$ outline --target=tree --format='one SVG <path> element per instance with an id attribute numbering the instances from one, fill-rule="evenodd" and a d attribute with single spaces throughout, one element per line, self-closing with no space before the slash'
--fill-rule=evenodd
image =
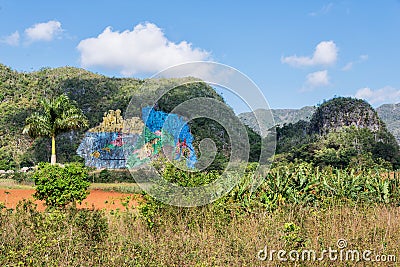
<path id="1" fill-rule="evenodd" d="M 52 141 L 52 147 L 51 164 L 56 164 L 56 148 L 55 139 L 58 134 L 76 129 L 88 127 L 89 123 L 88 120 L 81 110 L 77 107 L 75 102 L 71 101 L 67 95 L 63 94 L 58 97 L 50 100 L 46 99 L 41 99 L 40 102 L 42 109 L 41 113 L 36 112 L 34 113 L 26 119 L 23 133 L 28 135 L 33 138 L 42 137 L 51 137 Z"/>
<path id="2" fill-rule="evenodd" d="M 39 200 L 44 200 L 48 207 L 58 208 L 62 208 L 71 203 L 80 202 L 86 198 L 88 194 L 87 190 L 90 184 L 87 180 L 88 178 L 88 169 L 79 163 L 73 163 L 67 164 L 63 167 L 58 165 L 53 165 L 41 162 L 38 166 L 38 170 L 34 173 L 33 178 L 36 186 L 36 190 L 34 197 Z"/>

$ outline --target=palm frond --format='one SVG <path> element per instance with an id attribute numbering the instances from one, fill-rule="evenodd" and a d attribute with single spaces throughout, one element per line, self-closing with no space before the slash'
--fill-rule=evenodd
<path id="1" fill-rule="evenodd" d="M 61 95 L 52 101 L 52 107 L 56 112 L 57 113 L 61 113 L 65 110 L 70 108 L 74 106 L 72 102 L 67 95 L 63 94 Z"/>
<path id="2" fill-rule="evenodd" d="M 41 99 L 40 98 L 39 103 L 43 109 L 45 114 L 49 115 L 50 113 L 51 108 L 52 104 L 51 106 L 51 101 L 50 101 L 47 99 Z"/>
<path id="3" fill-rule="evenodd" d="M 30 135 L 31 137 L 35 138 L 39 136 L 49 136 L 56 135 L 59 133 L 74 129 L 85 128 L 89 126 L 89 122 L 81 110 L 77 107 L 75 102 L 69 99 L 67 95 L 63 94 L 53 100 L 43 99 L 40 102 L 43 110 L 43 114 L 37 113 L 32 114 L 26 121 L 26 125 L 23 132 Z"/>
<path id="4" fill-rule="evenodd" d="M 25 128 L 24 126 L 23 132 L 24 134 L 28 134 L 30 137 L 35 138 L 42 136 L 51 136 L 51 126 L 50 121 L 48 116 L 44 114 L 40 114 L 36 112 L 26 119 Z"/>
<path id="5" fill-rule="evenodd" d="M 65 113 L 60 117 L 62 118 L 57 118 L 54 124 L 54 128 L 55 128 L 57 133 L 58 133 L 70 130 L 84 128 L 88 127 L 89 125 L 88 121 L 84 115 L 79 113 Z"/>

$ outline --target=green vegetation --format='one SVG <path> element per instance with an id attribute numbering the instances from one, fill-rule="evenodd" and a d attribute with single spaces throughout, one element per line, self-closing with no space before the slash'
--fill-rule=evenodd
<path id="1" fill-rule="evenodd" d="M 376 165 L 370 168 L 357 170 L 352 168 L 344 169 L 335 168 L 330 166 L 322 168 L 309 163 L 289 163 L 277 164 L 270 170 L 261 186 L 255 192 L 251 193 L 252 184 L 251 177 L 257 166 L 255 163 L 249 164 L 240 184 L 233 188 L 231 192 L 218 200 L 212 205 L 222 208 L 229 214 L 233 212 L 239 214 L 248 214 L 260 209 L 273 211 L 282 207 L 294 205 L 316 207 L 325 207 L 334 204 L 387 204 L 400 205 L 400 177 L 398 173 L 393 177 L 389 177 L 387 170 Z M 167 163 L 162 171 L 163 178 L 181 186 L 196 186 L 210 182 L 219 177 L 213 173 L 197 174 L 187 171 L 180 170 Z M 147 221 L 155 225 L 154 214 L 157 220 L 163 220 L 161 214 L 163 210 L 173 213 L 177 208 L 165 205 L 147 195 L 144 208 Z"/>
<path id="2" fill-rule="evenodd" d="M 139 208 L 120 211 L 77 210 L 72 208 L 39 213 L 31 202 L 22 202 L 13 210 L 2 208 L 0 214 L 0 261 L 0 265 L 43 266 L 193 266 L 262 266 L 268 263 L 283 266 L 293 266 L 294 262 L 281 262 L 276 258 L 273 262 L 260 261 L 256 254 L 266 246 L 270 249 L 300 250 L 305 249 L 321 251 L 330 247 L 335 250 L 337 239 L 346 239 L 349 249 L 370 250 L 377 254 L 400 255 L 399 197 L 399 174 L 389 176 L 385 170 L 373 169 L 366 171 L 343 170 L 329 167 L 322 169 L 306 163 L 298 164 L 291 163 L 274 167 L 261 187 L 252 195 L 249 191 L 250 187 L 246 178 L 255 166 L 250 165 L 242 182 L 223 198 L 207 206 L 192 208 L 181 208 L 164 205 L 147 196 Z M 322 261 L 297 262 L 305 266 L 342 266 L 343 262 L 326 259 Z M 164 176 L 183 177 L 186 173 L 171 174 L 171 168 L 166 168 Z M 388 262 L 375 264 L 379 266 L 388 266 Z M 177 178 L 176 183 L 185 182 Z"/>
<path id="3" fill-rule="evenodd" d="M 400 142 L 400 105 L 399 103 L 397 104 L 384 104 L 376 109 L 377 112 L 379 116 L 385 123 L 389 131 L 393 134 L 399 144 Z"/>
<path id="4" fill-rule="evenodd" d="M 30 184 L 26 184 L 21 182 L 16 179 L 15 180 L 15 176 L 7 175 L 6 178 L 1 178 L 0 181 L 0 189 L 32 189 L 32 185 Z M 13 178 L 8 178 L 11 176 Z"/>
<path id="5" fill-rule="evenodd" d="M 138 184 L 134 183 L 128 183 L 122 182 L 124 183 L 91 183 L 89 187 L 89 190 L 99 190 L 112 192 L 127 193 L 141 194 L 143 190 L 140 188 Z"/>
<path id="6" fill-rule="evenodd" d="M 82 165 L 78 163 L 71 163 L 64 166 L 53 165 L 46 163 L 40 163 L 37 170 L 33 176 L 36 192 L 33 196 L 39 200 L 44 200 L 47 206 L 53 208 L 65 208 L 66 205 L 77 202 L 79 203 L 86 198 L 88 194 L 87 190 L 90 184 L 87 180 L 88 176 L 88 170 Z"/>
<path id="7" fill-rule="evenodd" d="M 40 99 L 53 99 L 63 94 L 67 95 L 72 102 L 76 102 L 76 106 L 81 109 L 89 121 L 89 127 L 93 127 L 100 123 L 104 112 L 110 109 L 125 109 L 134 93 L 142 82 L 135 79 L 128 79 L 110 78 L 92 73 L 82 69 L 67 67 L 53 69 L 44 68 L 36 72 L 28 73 L 20 73 L 0 64 L 0 91 L 3 97 L 0 103 L 0 161 L 4 160 L 4 170 L 36 165 L 40 162 L 50 161 L 51 149 L 51 141 L 46 138 L 39 138 L 33 142 L 28 136 L 22 134 L 26 119 L 30 114 L 41 111 Z M 76 155 L 76 150 L 84 133 L 81 130 L 57 135 L 56 140 L 58 156 L 57 161 L 61 163 L 83 160 Z"/>
<path id="8" fill-rule="evenodd" d="M 90 266 L 99 265 L 100 259 L 90 265 L 89 259 L 97 249 L 95 248 L 105 241 L 108 235 L 108 224 L 103 212 L 99 211 L 81 210 L 70 208 L 64 211 L 56 210 L 49 212 L 38 212 L 35 205 L 27 200 L 19 203 L 12 215 L 3 208 L 0 217 L 0 222 L 2 229 L 8 228 L 2 232 L 0 254 L 0 259 L 1 265 L 22 266 L 72 266 L 70 265 Z"/>
<path id="9" fill-rule="evenodd" d="M 34 181 L 36 188 L 35 197 L 46 202 L 50 209 L 40 213 L 30 201 L 22 201 L 14 210 L 0 204 L 0 265 L 9 266 L 249 266 L 272 265 L 293 266 L 294 262 L 263 262 L 257 259 L 257 253 L 264 248 L 292 250 L 311 249 L 319 251 L 335 246 L 339 238 L 347 239 L 349 249 L 372 250 L 377 254 L 400 255 L 400 216 L 398 208 L 400 204 L 400 174 L 396 170 L 400 165 L 400 154 L 398 144 L 371 106 L 364 101 L 339 97 L 325 102 L 318 107 L 310 119 L 277 127 L 277 154 L 269 172 L 263 178 L 261 185 L 253 192 L 253 176 L 261 147 L 261 138 L 255 131 L 247 128 L 251 148 L 249 164 L 243 165 L 244 175 L 235 174 L 242 181 L 221 198 L 206 206 L 191 208 L 182 208 L 165 205 L 144 192 L 133 181 L 133 177 L 125 170 L 89 170 L 80 163 L 70 163 L 63 166 L 37 162 L 48 161 L 50 145 L 47 139 L 38 139 L 32 143 L 22 133 L 24 124 L 39 126 L 28 119 L 30 114 L 40 109 L 40 98 L 53 99 L 65 93 L 87 117 L 90 128 L 97 125 L 107 109 L 124 109 L 134 95 L 141 105 L 132 105 L 126 113 L 137 114 L 144 105 L 165 88 L 175 87 L 157 102 L 154 108 L 168 112 L 181 103 L 197 97 L 206 97 L 224 101 L 208 84 L 196 81 L 177 86 L 179 79 L 150 80 L 146 91 L 139 89 L 143 81 L 138 80 L 109 78 L 74 68 L 44 69 L 34 73 L 18 73 L 0 65 L 0 168 L 17 169 L 23 166 L 38 165 L 38 169 L 30 173 L 11 172 L 1 176 L 0 186 L 13 188 L 17 185 L 11 179 L 26 183 Z M 231 143 L 224 128 L 213 120 L 200 118 L 189 122 L 195 138 L 195 150 L 203 138 L 211 138 L 218 149 L 216 158 L 209 168 L 201 172 L 194 172 L 170 163 L 161 158 L 153 164 L 165 180 L 180 186 L 193 187 L 208 184 L 218 178 L 228 159 Z M 77 210 L 71 203 L 80 202 L 88 195 L 89 181 L 95 182 L 91 188 L 139 194 L 140 205 L 123 211 Z M 57 136 L 59 163 L 76 161 L 75 150 L 84 132 L 78 131 Z M 297 262 L 301 266 L 343 266 L 343 262 L 326 260 L 318 262 Z M 31 132 L 43 135 L 46 126 Z M 225 113 L 233 115 L 233 111 L 228 107 Z M 133 175 L 144 175 L 139 171 Z"/>
<path id="10" fill-rule="evenodd" d="M 45 68 L 33 73 L 20 73 L 0 64 L 0 90 L 2 97 L 0 104 L 0 169 L 7 170 L 36 165 L 40 162 L 50 161 L 52 143 L 46 138 L 39 138 L 33 141 L 22 133 L 26 120 L 32 113 L 41 111 L 41 99 L 54 99 L 64 93 L 79 108 L 88 119 L 89 127 L 94 127 L 100 123 L 105 112 L 109 110 L 126 110 L 133 96 L 140 97 L 140 104 L 146 105 L 155 103 L 147 103 L 146 99 L 153 102 L 156 94 L 166 88 L 175 88 L 159 100 L 159 108 L 167 112 L 183 101 L 197 97 L 206 97 L 224 101 L 209 85 L 189 78 L 183 80 L 193 82 L 178 86 L 182 79 L 139 80 L 128 78 L 110 78 L 80 69 L 67 67 L 53 69 Z M 221 169 L 226 162 L 230 147 L 229 138 L 224 131 L 223 127 L 214 121 L 207 119 L 196 119 L 189 124 L 198 143 L 205 137 L 211 138 L 216 143 L 218 150 L 217 160 L 211 165 L 209 169 Z M 82 130 L 77 130 L 72 132 L 62 133 L 56 136 L 57 161 L 61 163 L 81 161 L 83 160 L 75 154 L 84 134 Z M 252 159 L 256 159 L 258 154 L 257 150 L 261 140 L 257 134 L 253 133 L 254 138 L 249 141 L 256 151 L 252 151 Z M 127 110 L 127 114 L 141 114 L 140 110 Z M 140 86 L 146 81 L 146 88 L 142 90 Z M 232 110 L 228 111 L 233 114 Z"/>
<path id="11" fill-rule="evenodd" d="M 387 130 L 385 125 L 379 118 L 370 105 L 363 101 L 350 98 L 334 98 L 318 107 L 310 122 L 302 121 L 292 124 L 285 125 L 282 127 L 277 127 L 277 158 L 281 160 L 284 159 L 288 161 L 302 161 L 311 162 L 320 166 L 332 166 L 340 168 L 345 168 L 349 166 L 353 166 L 357 168 L 368 168 L 375 164 L 381 165 L 390 169 L 396 169 L 400 167 L 400 154 L 399 147 L 393 135 Z"/>
<path id="12" fill-rule="evenodd" d="M 55 140 L 56 136 L 63 132 L 67 132 L 73 130 L 88 127 L 88 120 L 83 114 L 81 110 L 77 108 L 75 104 L 69 100 L 68 96 L 63 94 L 56 98 L 51 100 L 41 98 L 40 103 L 43 109 L 43 113 L 39 113 L 35 112 L 26 119 L 26 124 L 23 130 L 23 133 L 28 135 L 33 138 L 46 136 L 47 137 L 51 137 L 52 143 L 51 165 L 56 163 L 56 145 Z"/>
<path id="13" fill-rule="evenodd" d="M 136 181 L 135 180 L 129 171 L 130 170 L 124 169 L 111 170 L 105 169 L 101 169 L 103 170 L 97 170 L 90 172 L 89 177 L 88 179 L 93 183 L 133 183 Z"/>

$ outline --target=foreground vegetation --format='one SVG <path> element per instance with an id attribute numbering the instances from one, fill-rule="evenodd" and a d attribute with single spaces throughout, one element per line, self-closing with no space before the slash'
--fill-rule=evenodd
<path id="1" fill-rule="evenodd" d="M 35 125 L 28 115 L 37 110 L 40 98 L 53 98 L 65 93 L 76 105 L 89 119 L 84 124 L 92 127 L 98 124 L 104 110 L 126 107 L 133 94 L 140 99 L 164 86 L 176 84 L 174 79 L 151 83 L 151 90 L 140 92 L 141 80 L 108 78 L 72 68 L 46 69 L 30 74 L 20 74 L 0 65 L 0 163 L 0 169 L 10 171 L 0 177 L 16 180 L 11 186 L 22 186 L 35 183 L 35 198 L 46 202 L 47 210 L 41 213 L 32 202 L 23 201 L 13 210 L 0 203 L 0 265 L 5 266 L 262 266 L 277 265 L 294 266 L 351 266 L 355 263 L 329 260 L 296 262 L 262 261 L 257 257 L 262 249 L 302 252 L 305 248 L 320 252 L 329 248 L 337 249 L 339 239 L 350 249 L 371 250 L 372 255 L 388 255 L 400 257 L 400 209 L 400 175 L 391 171 L 400 168 L 400 149 L 394 138 L 369 104 L 363 101 L 349 98 L 336 98 L 326 102 L 317 108 L 310 122 L 302 121 L 277 128 L 277 151 L 272 168 L 255 192 L 252 175 L 257 168 L 262 138 L 247 127 L 250 146 L 249 164 L 243 164 L 244 175 L 235 174 L 242 181 L 226 195 L 209 205 L 195 208 L 179 208 L 163 204 L 140 190 L 129 172 L 105 170 L 91 172 L 80 163 L 67 163 L 73 161 L 83 161 L 74 152 L 84 132 L 79 131 L 58 136 L 59 161 L 65 166 L 40 163 L 49 159 L 50 149 L 49 140 L 39 139 L 33 141 L 22 135 L 23 124 L 27 122 L 28 131 Z M 195 187 L 210 183 L 217 179 L 226 166 L 231 144 L 223 126 L 204 118 L 199 118 L 189 123 L 195 137 L 195 150 L 201 140 L 207 137 L 213 139 L 218 153 L 210 166 L 202 172 L 185 171 L 162 159 L 153 163 L 165 180 L 180 186 Z M 91 181 L 96 188 L 139 193 L 140 206 L 130 207 L 126 201 L 124 211 L 104 211 L 75 208 L 75 204 L 85 199 Z M 195 97 L 208 97 L 224 101 L 212 88 L 202 82 L 195 85 L 178 86 L 158 101 L 156 108 L 168 113 L 177 105 Z M 43 127 L 38 127 L 31 136 L 50 135 L 55 143 L 57 130 L 41 132 Z M 24 173 L 17 170 L 34 165 L 32 173 Z M 64 130 L 75 128 L 75 123 L 57 128 Z M 365 262 L 361 265 L 376 265 L 376 262 Z M 396 264 L 384 262 L 383 267 Z M 139 171 L 133 175 L 144 175 Z"/>
<path id="2" fill-rule="evenodd" d="M 102 120 L 105 111 L 121 109 L 124 113 L 133 97 L 140 99 L 153 99 L 157 91 L 165 88 L 175 88 L 159 99 L 158 108 L 165 112 L 170 112 L 178 104 L 192 98 L 201 97 L 213 98 L 218 101 L 225 101 L 209 85 L 201 82 L 178 86 L 183 80 L 187 83 L 190 79 L 178 79 L 142 80 L 130 78 L 112 78 L 92 73 L 86 70 L 69 67 L 58 68 L 54 69 L 44 68 L 36 72 L 28 73 L 20 73 L 0 64 L 0 170 L 17 170 L 21 168 L 34 166 L 41 162 L 46 162 L 50 161 L 55 142 L 57 153 L 57 163 L 67 163 L 73 161 L 83 162 L 82 158 L 76 155 L 76 151 L 84 136 L 84 130 L 97 126 Z M 43 103 L 55 103 L 60 96 L 67 97 L 82 113 L 72 126 L 70 122 L 61 125 L 55 124 L 55 128 L 32 136 L 45 136 L 34 140 L 23 134 L 23 129 L 32 122 L 31 114 L 43 115 L 47 114 L 41 107 Z M 213 169 L 219 168 L 225 164 L 230 144 L 229 139 L 221 125 L 207 118 L 199 118 L 191 121 L 189 125 L 196 137 L 196 143 L 206 137 L 213 139 L 218 149 L 217 160 L 211 165 Z M 258 161 L 260 137 L 247 127 L 251 148 L 250 161 Z M 146 88 L 140 88 L 144 82 L 148 82 Z M 55 136 L 54 142 L 46 136 Z M 137 110 L 129 110 L 138 116 Z M 52 121 L 48 120 L 45 124 L 52 125 Z M 140 103 L 152 106 L 155 104 L 151 103 Z M 72 132 L 64 132 L 71 129 L 76 129 Z M 233 115 L 233 110 L 228 111 Z M 194 145 L 197 149 L 198 142 Z M 84 115 L 88 121 L 84 120 Z"/>
<path id="3" fill-rule="evenodd" d="M 336 248 L 337 240 L 345 238 L 350 249 L 371 250 L 375 254 L 400 255 L 400 227 L 397 223 L 400 219 L 400 210 L 395 206 L 334 204 L 319 208 L 299 206 L 282 206 L 274 211 L 258 210 L 245 215 L 228 212 L 215 206 L 187 209 L 176 209 L 158 215 L 163 218 L 160 227 L 149 228 L 145 219 L 134 210 L 109 213 L 98 211 L 72 209 L 64 212 L 39 213 L 28 203 L 21 203 L 17 209 L 11 213 L 3 209 L 0 218 L 0 225 L 3 230 L 0 235 L 0 265 L 5 266 L 162 266 L 268 266 L 269 261 L 260 261 L 256 254 L 266 246 L 270 249 L 300 250 L 309 249 L 320 251 L 329 247 Z M 319 262 L 298 262 L 305 266 L 343 266 L 343 262 L 326 260 Z M 293 262 L 286 263 L 275 261 L 286 266 L 294 266 Z M 380 266 L 391 266 L 390 262 Z M 351 267 L 355 262 L 347 262 Z M 371 264 L 366 266 L 376 266 L 378 263 Z"/>
<path id="4" fill-rule="evenodd" d="M 397 173 L 389 173 L 376 167 L 365 170 L 321 168 L 308 163 L 291 163 L 274 166 L 265 181 L 255 193 L 250 193 L 251 184 L 249 179 L 256 164 L 249 165 L 241 184 L 237 186 L 226 196 L 209 205 L 195 208 L 180 208 L 164 205 L 146 194 L 140 207 L 127 207 L 124 211 L 77 210 L 72 205 L 49 209 L 45 212 L 38 212 L 33 203 L 22 201 L 14 211 L 2 206 L 0 216 L 0 264 L 11 266 L 266 266 L 278 264 L 282 266 L 294 266 L 294 262 L 281 262 L 275 257 L 273 263 L 257 259 L 258 252 L 266 247 L 275 250 L 283 249 L 287 251 L 311 249 L 319 252 L 330 247 L 336 249 L 338 239 L 346 239 L 348 249 L 371 250 L 376 255 L 400 255 L 400 202 L 400 178 Z M 162 172 L 164 178 L 178 184 L 193 186 L 201 183 L 197 176 L 166 163 Z M 344 262 L 326 259 L 322 261 L 310 261 L 296 262 L 302 266 L 343 266 Z M 212 179 L 216 173 L 210 172 L 209 177 L 201 176 L 206 180 Z M 385 261 L 381 266 L 396 266 Z M 366 266 L 374 266 L 378 264 L 365 262 Z M 355 262 L 346 262 L 352 267 Z"/>

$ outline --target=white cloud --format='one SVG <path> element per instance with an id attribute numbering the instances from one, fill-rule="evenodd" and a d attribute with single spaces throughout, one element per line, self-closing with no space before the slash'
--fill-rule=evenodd
<path id="1" fill-rule="evenodd" d="M 49 41 L 53 40 L 55 36 L 59 35 L 63 30 L 59 21 L 52 20 L 44 23 L 38 23 L 29 28 L 26 29 L 25 32 L 29 42 L 42 41 Z"/>
<path id="2" fill-rule="evenodd" d="M 322 71 L 319 71 L 308 74 L 306 77 L 305 87 L 301 90 L 304 91 L 308 91 L 318 87 L 328 86 L 330 83 L 327 69 Z"/>
<path id="3" fill-rule="evenodd" d="M 295 67 L 309 66 L 322 65 L 326 66 L 334 64 L 336 62 L 338 53 L 338 49 L 336 45 L 333 41 L 321 41 L 316 47 L 314 52 L 312 56 L 301 56 L 293 55 L 295 56 L 282 57 L 281 60 L 282 63 L 285 63 Z"/>
<path id="4" fill-rule="evenodd" d="M 351 70 L 354 64 L 354 62 L 350 62 L 346 64 L 342 69 L 342 71 L 347 71 Z"/>
<path id="5" fill-rule="evenodd" d="M 107 27 L 103 32 L 96 37 L 82 40 L 79 44 L 77 48 L 81 54 L 80 59 L 82 67 L 88 67 L 92 66 L 118 70 L 124 75 L 131 75 L 139 73 L 153 73 L 174 65 L 190 61 L 198 61 L 210 59 L 210 53 L 201 49 L 192 47 L 192 44 L 185 41 L 179 43 L 175 43 L 167 39 L 162 29 L 151 23 L 137 24 L 132 31 L 127 30 L 122 32 L 113 31 L 111 27 Z"/>
<path id="6" fill-rule="evenodd" d="M 358 60 L 354 61 L 351 61 L 346 64 L 341 70 L 344 71 L 348 71 L 352 69 L 355 63 L 356 64 L 361 63 L 367 60 L 368 60 L 368 55 L 363 54 L 365 55 L 360 55 Z"/>
<path id="7" fill-rule="evenodd" d="M 369 56 L 365 54 L 364 55 L 360 55 L 359 59 L 360 57 L 360 61 L 364 61 L 368 60 Z"/>
<path id="8" fill-rule="evenodd" d="M 20 39 L 20 35 L 18 31 L 17 31 L 1 39 L 0 40 L 1 43 L 5 43 L 12 46 L 18 46 L 19 44 Z"/>
<path id="9" fill-rule="evenodd" d="M 329 4 L 323 6 L 320 10 L 313 12 L 309 13 L 310 16 L 314 16 L 323 15 L 327 14 L 332 8 L 333 7 L 333 3 L 329 3 Z"/>
<path id="10" fill-rule="evenodd" d="M 385 86 L 385 87 L 376 90 L 372 90 L 372 89 L 367 87 L 359 89 L 356 93 L 355 96 L 357 98 L 363 99 L 368 101 L 369 103 L 374 104 L 392 103 L 396 103 L 400 102 L 400 90 L 394 88 L 390 86 Z"/>

